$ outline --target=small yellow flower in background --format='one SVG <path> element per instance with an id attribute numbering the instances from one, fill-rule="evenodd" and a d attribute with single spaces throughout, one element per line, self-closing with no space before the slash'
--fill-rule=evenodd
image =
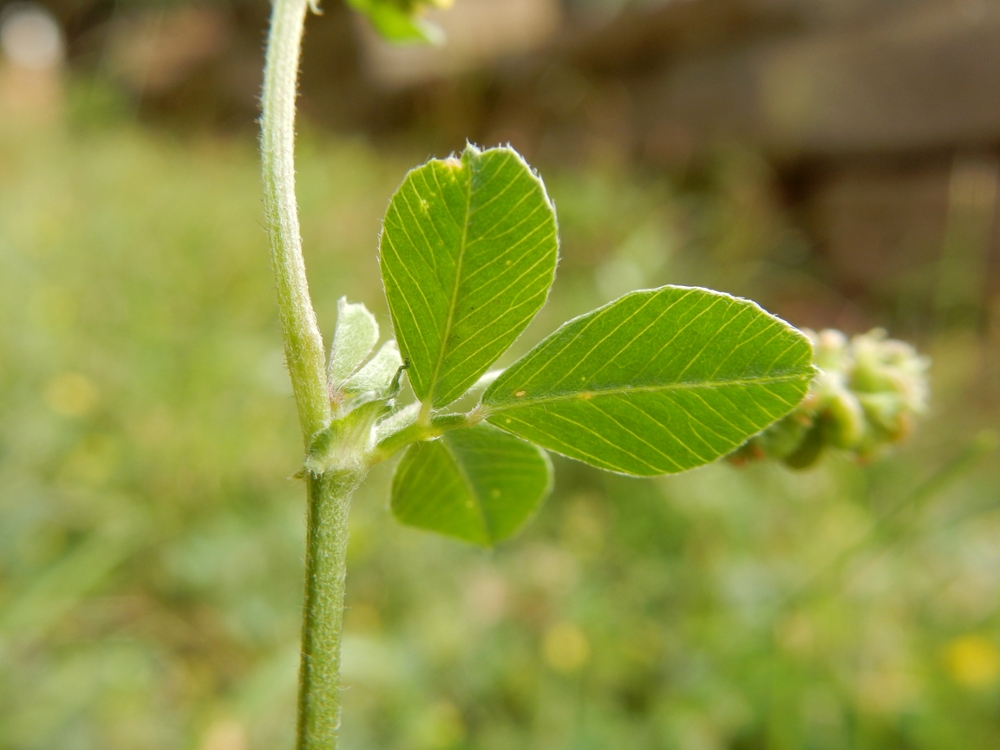
<path id="1" fill-rule="evenodd" d="M 231 719 L 222 719 L 211 724 L 205 732 L 201 745 L 201 750 L 247 750 L 247 737 L 245 728 L 242 723 Z"/>
<path id="2" fill-rule="evenodd" d="M 562 622 L 556 624 L 549 628 L 544 637 L 542 647 L 543 657 L 550 667 L 560 672 L 569 673 L 577 671 L 586 664 L 590 656 L 590 649 L 589 642 L 585 634 L 575 624 Z"/>
<path id="3" fill-rule="evenodd" d="M 72 372 L 66 372 L 52 379 L 48 384 L 44 392 L 44 401 L 50 409 L 61 416 L 70 417 L 78 417 L 86 415 L 96 406 L 99 394 L 96 386 L 90 379 L 80 373 Z"/>
<path id="4" fill-rule="evenodd" d="M 944 653 L 945 664 L 952 677 L 957 683 L 970 688 L 987 688 L 995 685 L 1000 677 L 1000 651 L 991 639 L 977 635 L 965 635 L 954 639 L 946 647 Z"/>

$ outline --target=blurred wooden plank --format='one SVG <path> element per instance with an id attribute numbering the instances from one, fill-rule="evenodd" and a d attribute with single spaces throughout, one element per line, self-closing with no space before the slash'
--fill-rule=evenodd
<path id="1" fill-rule="evenodd" d="M 947 2 L 906 11 L 875 24 L 756 45 L 742 50 L 688 61 L 672 67 L 651 84 L 636 88 L 641 132 L 651 153 L 669 158 L 671 149 L 690 149 L 716 138 L 740 137 L 779 155 L 799 156 L 918 150 L 990 143 L 1000 140 L 1000 4 Z"/>

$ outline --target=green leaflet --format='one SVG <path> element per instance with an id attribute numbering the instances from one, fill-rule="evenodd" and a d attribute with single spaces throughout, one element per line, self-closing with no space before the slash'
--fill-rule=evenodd
<path id="1" fill-rule="evenodd" d="M 364 14 L 378 33 L 386 40 L 398 43 L 428 43 L 437 45 L 443 43 L 444 35 L 440 28 L 420 17 L 421 6 L 435 4 L 429 3 L 409 2 L 405 0 L 348 0 L 348 4 Z"/>
<path id="2" fill-rule="evenodd" d="M 347 379 L 359 369 L 379 340 L 379 329 L 375 318 L 362 303 L 349 303 L 345 297 L 338 299 L 338 316 L 328 364 L 328 380 L 332 388 L 339 390 Z"/>
<path id="3" fill-rule="evenodd" d="M 444 406 L 461 396 L 514 341 L 544 304 L 554 276 L 558 252 L 556 218 L 541 181 L 515 151 L 505 147 L 480 151 L 470 144 L 459 159 L 433 160 L 409 173 L 389 204 L 380 243 L 380 266 L 398 345 L 409 366 L 407 374 L 418 399 L 435 407 Z"/>
<path id="4" fill-rule="evenodd" d="M 485 392 L 481 401 L 488 410 L 488 421 L 510 432 L 555 451 L 604 469 L 637 475 L 673 474 L 720 458 L 791 410 L 804 397 L 813 376 L 812 347 L 807 337 L 750 301 L 703 289 L 667 286 L 659 289 L 634 292 L 563 325 L 500 376 Z"/>
<path id="5" fill-rule="evenodd" d="M 395 517 L 404 524 L 437 532 L 483 546 L 491 546 L 513 535 L 548 494 L 552 483 L 551 463 L 544 451 L 492 427 L 482 425 L 446 433 L 441 439 L 416 443 L 408 447 L 393 476 L 391 506 Z"/>

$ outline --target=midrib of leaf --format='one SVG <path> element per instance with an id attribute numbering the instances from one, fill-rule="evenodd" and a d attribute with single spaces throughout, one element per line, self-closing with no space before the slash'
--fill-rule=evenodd
<path id="1" fill-rule="evenodd" d="M 450 338 L 459 291 L 462 281 L 462 271 L 467 244 L 467 235 L 471 212 L 471 201 L 474 165 L 471 160 L 467 164 L 469 171 L 469 177 L 467 181 L 465 216 L 463 222 L 460 246 L 456 266 L 455 280 L 452 291 L 448 313 L 426 403 L 433 404 L 439 381 L 440 370 L 444 360 Z"/>
<path id="2" fill-rule="evenodd" d="M 536 268 L 540 263 L 544 262 L 545 258 L 541 258 L 522 273 L 508 288 L 497 293 L 489 300 L 480 304 L 481 307 L 489 306 L 495 300 L 506 293 L 510 287 L 517 283 Z M 490 347 L 496 342 L 496 337 L 481 346 L 455 365 L 456 369 L 464 365 L 471 359 L 475 357 L 484 350 Z M 533 303 L 536 297 L 531 297 L 508 309 L 508 311 L 512 311 Z M 454 349 L 455 353 L 460 350 L 461 344 Z"/>
<path id="3" fill-rule="evenodd" d="M 644 309 L 654 302 L 655 296 L 650 298 L 606 334 L 587 351 L 570 370 L 565 373 L 554 385 L 558 385 L 566 380 L 599 346 L 612 337 L 633 318 L 640 314 Z M 625 349 L 639 337 L 655 324 L 674 307 L 684 300 L 691 293 L 687 293 L 675 300 L 641 331 L 633 337 L 629 343 L 620 348 Z M 581 336 L 605 316 L 612 313 L 613 309 L 611 305 L 607 305 L 604 310 L 599 311 L 581 330 L 577 332 L 577 337 Z M 559 351 L 549 356 L 550 361 L 562 355 L 574 345 L 576 339 L 568 339 Z M 525 387 L 545 370 L 544 365 L 530 375 L 528 379 L 522 382 L 521 386 Z M 707 309 L 700 313 L 677 332 L 668 343 L 672 341 L 696 319 L 705 313 Z M 593 378 L 600 370 L 591 374 Z M 648 361 L 644 367 L 648 366 Z"/>
<path id="4" fill-rule="evenodd" d="M 497 405 L 486 404 L 489 416 L 524 407 L 564 401 L 587 400 L 600 397 L 641 393 L 654 393 L 685 390 L 696 390 L 717 388 L 729 386 L 744 386 L 767 385 L 806 379 L 803 374 L 794 374 L 763 376 L 755 378 L 746 378 L 700 381 L 641 386 L 617 386 L 601 388 L 591 388 L 575 391 L 569 391 L 538 398 L 523 398 Z"/>
<path id="5" fill-rule="evenodd" d="M 577 363 L 556 382 L 555 387 L 566 381 L 592 353 L 613 336 L 633 318 L 637 316 L 654 301 L 656 297 L 651 297 L 627 318 L 623 320 L 579 358 Z M 642 367 L 634 376 L 637 377 L 657 359 L 658 355 L 700 318 L 713 309 L 724 298 L 718 298 L 678 329 Z M 697 289 L 693 288 L 665 308 L 627 343 L 622 346 L 623 350 L 627 348 L 656 324 L 668 313 Z M 709 344 L 717 337 L 719 333 L 743 312 L 743 310 L 718 329 L 678 375 L 682 374 L 700 358 Z M 580 336 L 600 320 L 606 314 L 602 312 L 594 317 L 577 335 Z M 573 346 L 575 340 L 570 338 L 561 349 L 549 358 L 555 359 Z M 525 387 L 545 370 L 544 366 L 537 370 L 525 381 L 521 385 Z M 592 379 L 611 363 L 609 361 L 590 375 Z M 726 360 L 722 361 L 715 370 L 718 371 Z M 780 328 L 775 337 L 781 333 Z M 780 359 L 784 351 L 776 359 Z M 739 346 L 748 343 L 744 341 Z M 607 312 L 611 311 L 608 305 Z"/>
<path id="6" fill-rule="evenodd" d="M 471 479 L 468 475 L 463 463 L 446 441 L 442 439 L 441 444 L 447 452 L 453 463 L 457 472 L 465 484 L 474 502 L 474 507 L 481 523 L 483 531 L 489 545 L 494 545 L 495 536 L 486 516 L 481 499 Z"/>

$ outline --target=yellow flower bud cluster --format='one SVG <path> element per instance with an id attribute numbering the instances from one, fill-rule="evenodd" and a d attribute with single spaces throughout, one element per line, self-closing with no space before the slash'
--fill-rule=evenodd
<path id="1" fill-rule="evenodd" d="M 813 465 L 827 447 L 845 450 L 864 460 L 906 437 L 911 430 L 916 417 L 926 410 L 928 394 L 927 372 L 930 362 L 908 343 L 888 338 L 884 330 L 876 329 L 849 339 L 841 331 L 827 329 L 818 333 L 806 330 L 814 345 L 814 360 L 818 371 L 807 396 L 793 412 L 750 440 L 729 457 L 735 463 L 766 458 L 780 460 L 795 469 Z"/>

